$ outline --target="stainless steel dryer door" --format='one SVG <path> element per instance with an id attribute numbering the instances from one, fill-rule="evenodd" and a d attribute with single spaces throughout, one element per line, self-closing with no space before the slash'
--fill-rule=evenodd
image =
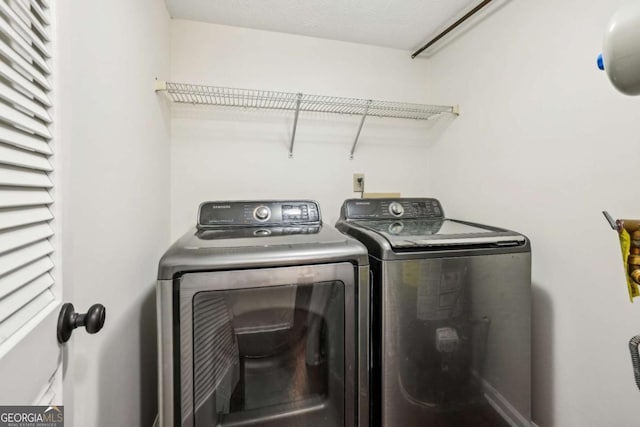
<path id="1" fill-rule="evenodd" d="M 505 427 L 530 425 L 530 313 L 531 307 L 530 254 L 525 253 L 505 254 L 382 262 L 382 335 L 379 339 L 382 350 L 382 418 L 384 427 L 405 426 L 437 426 L 444 425 Z"/>
<path id="2" fill-rule="evenodd" d="M 351 426 L 355 425 L 356 339 L 355 278 L 358 270 L 350 263 L 196 273 L 185 274 L 179 281 L 180 319 L 180 341 L 181 425 L 186 426 L 323 426 Z"/>

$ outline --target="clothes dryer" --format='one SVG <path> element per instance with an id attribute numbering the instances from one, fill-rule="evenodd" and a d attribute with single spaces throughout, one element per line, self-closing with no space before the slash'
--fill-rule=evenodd
<path id="1" fill-rule="evenodd" d="M 521 234 L 498 228 L 445 218 L 443 208 L 437 200 L 425 198 L 353 199 L 344 202 L 337 228 L 362 242 L 368 248 L 372 274 L 372 317 L 371 350 L 373 366 L 371 380 L 371 424 L 385 427 L 406 426 L 506 427 L 530 425 L 531 401 L 530 397 L 531 281 L 529 240 Z"/>
<path id="2" fill-rule="evenodd" d="M 161 426 L 368 426 L 368 369 L 369 271 L 366 247 L 322 222 L 318 203 L 305 200 L 205 202 L 200 206 L 197 225 L 169 248 L 160 261 L 157 289 L 159 349 L 159 418 Z"/>

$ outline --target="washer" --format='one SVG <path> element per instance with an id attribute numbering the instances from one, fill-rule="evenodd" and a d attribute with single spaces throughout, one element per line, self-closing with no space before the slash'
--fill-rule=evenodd
<path id="1" fill-rule="evenodd" d="M 158 282 L 159 398 L 161 426 L 368 426 L 369 270 L 366 248 L 355 240 L 322 223 L 318 203 L 306 200 L 204 202 L 200 205 L 197 226 L 172 245 L 160 260 Z"/>
<path id="2" fill-rule="evenodd" d="M 531 264 L 529 240 L 521 234 L 498 228 L 445 218 L 443 208 L 437 200 L 426 198 L 402 198 L 398 199 L 352 199 L 344 202 L 336 228 L 358 239 L 368 248 L 372 274 L 372 319 L 371 350 L 373 367 L 371 378 L 371 425 L 394 426 L 530 426 L 531 403 L 530 394 Z"/>

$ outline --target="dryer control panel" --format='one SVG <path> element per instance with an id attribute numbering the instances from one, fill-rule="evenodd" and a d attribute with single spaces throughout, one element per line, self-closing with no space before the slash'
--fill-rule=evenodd
<path id="1" fill-rule="evenodd" d="M 444 219 L 444 213 L 442 207 L 438 200 L 431 198 L 398 198 L 394 199 L 347 199 L 342 206 L 341 219 L 392 219 L 396 218 L 411 219 Z"/>
<path id="2" fill-rule="evenodd" d="M 320 208 L 317 202 L 305 200 L 284 201 L 278 200 L 266 200 L 264 201 L 227 201 L 205 202 L 200 205 L 197 225 L 199 229 L 208 228 L 239 226 L 245 227 L 258 226 L 264 227 L 303 224 L 321 224 Z"/>

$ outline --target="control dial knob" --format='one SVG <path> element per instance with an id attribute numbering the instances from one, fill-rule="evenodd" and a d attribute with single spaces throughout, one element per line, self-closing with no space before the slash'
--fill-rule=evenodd
<path id="1" fill-rule="evenodd" d="M 393 215 L 398 217 L 403 215 L 404 213 L 404 209 L 402 205 L 400 203 L 396 202 L 392 202 L 389 206 L 389 212 Z"/>
<path id="2" fill-rule="evenodd" d="M 271 212 L 269 208 L 265 206 L 259 206 L 254 210 L 253 215 L 254 213 L 254 218 L 260 221 L 264 221 L 268 220 L 271 215 Z"/>

